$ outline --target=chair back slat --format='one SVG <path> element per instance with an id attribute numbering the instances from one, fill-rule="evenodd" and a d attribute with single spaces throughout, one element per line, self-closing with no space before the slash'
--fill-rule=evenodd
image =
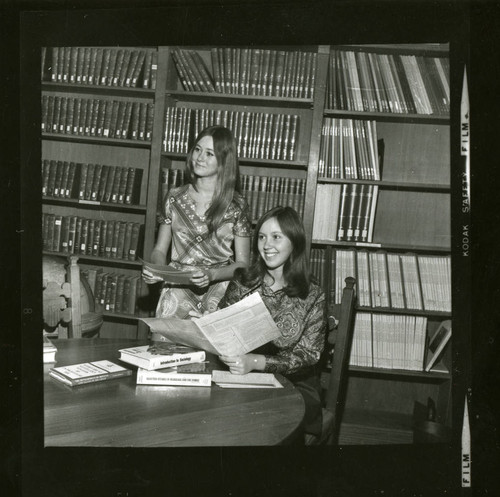
<path id="1" fill-rule="evenodd" d="M 329 443 L 337 443 L 340 421 L 341 410 L 340 406 L 345 389 L 347 378 L 347 373 L 354 326 L 354 314 L 355 294 L 354 285 L 356 280 L 352 277 L 347 277 L 345 280 L 346 285 L 343 291 L 340 309 L 339 321 L 335 334 L 332 334 L 328 337 L 334 337 L 335 344 L 329 381 L 325 399 L 326 409 L 330 411 L 333 416 L 333 431 L 332 435 L 329 439 Z"/>

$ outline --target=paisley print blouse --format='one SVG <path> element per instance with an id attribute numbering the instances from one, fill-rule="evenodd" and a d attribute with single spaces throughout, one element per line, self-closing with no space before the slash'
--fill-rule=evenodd
<path id="1" fill-rule="evenodd" d="M 266 354 L 266 372 L 274 372 L 288 375 L 314 365 L 319 361 L 324 348 L 326 328 L 325 317 L 325 297 L 323 292 L 317 284 L 311 283 L 309 294 L 305 299 L 287 296 L 283 290 L 274 291 L 264 283 L 250 289 L 234 279 L 229 284 L 225 294 L 219 304 L 219 308 L 226 307 L 240 300 L 251 293 L 258 292 L 282 334 L 280 337 L 271 342 L 275 346 L 276 354 L 270 355 Z"/>

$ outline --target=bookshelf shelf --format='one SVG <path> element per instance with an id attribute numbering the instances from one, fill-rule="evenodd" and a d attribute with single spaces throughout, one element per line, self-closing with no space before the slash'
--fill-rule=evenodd
<path id="1" fill-rule="evenodd" d="M 105 210 L 125 212 L 129 212 L 146 213 L 146 205 L 139 205 L 111 203 L 106 202 L 90 201 L 74 199 L 63 199 L 53 197 L 43 196 L 42 199 L 43 203 L 55 205 L 62 205 L 76 207 L 87 208 L 99 210 Z"/>
<path id="2" fill-rule="evenodd" d="M 336 178 L 318 177 L 318 183 L 347 184 L 361 184 L 378 185 L 380 189 L 395 190 L 428 191 L 429 192 L 446 193 L 450 193 L 450 185 L 444 184 L 433 184 L 413 183 L 397 182 L 380 180 L 380 181 L 371 180 L 353 179 Z"/>
<path id="3" fill-rule="evenodd" d="M 78 256 L 80 262 L 86 262 L 84 261 L 95 263 L 104 266 L 108 266 L 125 268 L 136 269 L 140 270 L 142 266 L 141 262 L 137 260 L 135 261 L 120 259 L 109 258 L 94 256 L 86 254 L 78 254 L 74 253 Z M 42 255 L 50 255 L 63 257 L 67 257 L 72 254 L 61 252 L 56 252 L 43 250 Z"/>
<path id="4" fill-rule="evenodd" d="M 90 85 L 71 83 L 42 82 L 41 89 L 45 92 L 70 93 L 87 94 L 94 94 L 116 96 L 123 96 L 135 98 L 154 100 L 155 90 L 144 88 L 121 87 L 117 86 L 95 85 Z"/>
<path id="5" fill-rule="evenodd" d="M 395 54 L 401 54 L 418 55 L 438 57 L 448 57 L 449 53 L 449 47 L 447 44 L 437 43 L 409 43 L 407 44 L 368 44 L 364 45 L 352 44 L 348 44 L 336 45 L 335 48 L 345 50 L 364 51 L 376 53 L 386 54 L 390 53 Z"/>
<path id="6" fill-rule="evenodd" d="M 239 165 L 250 165 L 270 167 L 298 168 L 302 169 L 307 167 L 307 161 L 291 161 L 281 160 L 263 159 L 251 158 L 239 157 Z M 162 152 L 161 155 L 163 157 L 178 161 L 185 161 L 187 154 L 172 152 Z"/>
<path id="7" fill-rule="evenodd" d="M 69 142 L 74 143 L 83 143 L 127 147 L 132 148 L 151 149 L 151 142 L 139 140 L 125 139 L 109 138 L 93 136 L 71 135 L 72 134 L 52 133 L 42 132 L 42 139 L 48 140 Z"/>
<path id="8" fill-rule="evenodd" d="M 433 311 L 424 309 L 420 310 L 416 309 L 404 309 L 381 307 L 376 307 L 358 306 L 356 310 L 363 312 L 379 313 L 390 314 L 397 314 L 417 316 L 427 316 L 432 317 L 447 318 L 451 317 L 451 312 L 443 311 Z"/>
<path id="9" fill-rule="evenodd" d="M 104 311 L 103 313 L 103 317 L 105 320 L 114 321 L 122 321 L 135 323 L 139 320 L 139 316 L 129 314 Z"/>
<path id="10" fill-rule="evenodd" d="M 372 112 L 348 110 L 324 109 L 324 116 L 328 117 L 350 118 L 368 120 L 374 120 L 384 122 L 394 122 L 432 124 L 449 124 L 450 120 L 449 116 L 442 116 L 422 114 L 392 113 Z"/>
<path id="11" fill-rule="evenodd" d="M 361 249 L 365 249 L 382 250 L 404 252 L 422 252 L 440 254 L 447 253 L 451 252 L 449 247 L 442 247 L 426 245 L 411 245 L 399 244 L 350 242 L 313 239 L 312 244 L 319 245 L 345 247 Z"/>
<path id="12" fill-rule="evenodd" d="M 349 371 L 354 374 L 364 376 L 362 375 L 379 376 L 386 376 L 401 377 L 409 379 L 416 379 L 431 382 L 438 382 L 448 381 L 452 378 L 450 373 L 431 372 L 399 369 L 390 369 L 371 367 L 349 366 Z"/>
<path id="13" fill-rule="evenodd" d="M 313 107 L 314 100 L 309 98 L 297 98 L 268 96 L 248 95 L 212 92 L 190 92 L 179 90 L 166 90 L 166 96 L 178 101 L 208 102 L 213 103 L 222 103 L 230 105 L 258 105 L 264 105 L 279 108 L 304 108 L 309 109 Z"/>

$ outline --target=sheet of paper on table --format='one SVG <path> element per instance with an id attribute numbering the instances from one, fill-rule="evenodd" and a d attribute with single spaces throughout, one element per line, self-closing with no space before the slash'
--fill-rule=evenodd
<path id="1" fill-rule="evenodd" d="M 282 384 L 277 379 L 272 373 L 268 373 L 252 372 L 242 375 L 233 374 L 228 371 L 214 370 L 212 373 L 212 381 L 221 387 L 226 388 L 283 388 Z"/>
<path id="2" fill-rule="evenodd" d="M 245 354 L 280 336 L 280 332 L 277 326 L 258 293 L 254 293 L 234 304 L 198 319 L 184 320 L 173 318 L 141 318 L 150 328 L 152 332 L 158 333 L 172 342 L 191 346 L 218 355 L 236 356 Z"/>

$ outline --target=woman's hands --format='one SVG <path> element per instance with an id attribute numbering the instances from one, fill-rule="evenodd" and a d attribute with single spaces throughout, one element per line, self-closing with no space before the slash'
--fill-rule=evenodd
<path id="1" fill-rule="evenodd" d="M 211 271 L 207 269 L 203 270 L 199 268 L 192 276 L 190 280 L 195 287 L 202 288 L 208 287 L 212 280 L 212 275 Z"/>
<path id="2" fill-rule="evenodd" d="M 260 355 L 254 354 L 245 354 L 247 355 L 235 356 L 219 356 L 220 360 L 226 364 L 229 368 L 232 374 L 246 374 L 255 369 L 264 369 L 261 366 L 262 359 L 265 357 Z"/>
<path id="3" fill-rule="evenodd" d="M 163 280 L 160 276 L 156 276 L 154 275 L 149 271 L 143 268 L 142 273 L 142 278 L 145 283 L 149 285 L 154 284 Z"/>

